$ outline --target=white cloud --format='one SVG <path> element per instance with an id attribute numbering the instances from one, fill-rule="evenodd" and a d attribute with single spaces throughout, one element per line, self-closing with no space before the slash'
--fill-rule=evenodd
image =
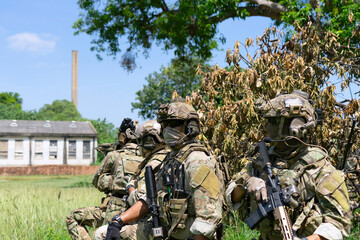
<path id="1" fill-rule="evenodd" d="M 9 44 L 9 48 L 14 50 L 17 51 L 22 51 L 41 54 L 46 54 L 50 53 L 54 50 L 56 45 L 56 41 L 53 39 L 49 39 L 49 35 L 44 35 L 40 36 L 39 34 L 33 33 L 20 33 L 11 36 L 7 38 L 7 40 Z"/>

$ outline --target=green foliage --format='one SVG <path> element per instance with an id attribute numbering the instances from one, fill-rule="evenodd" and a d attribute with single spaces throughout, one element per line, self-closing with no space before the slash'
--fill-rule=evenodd
<path id="1" fill-rule="evenodd" d="M 360 20 L 360 7 L 357 1 L 352 0 L 348 1 L 340 0 L 327 1 L 323 0 L 305 1 L 291 0 L 256 1 L 229 0 L 225 1 L 217 0 L 188 0 L 166 1 L 156 0 L 152 1 L 120 0 L 105 1 L 101 0 L 78 0 L 80 11 L 79 18 L 74 24 L 75 34 L 85 33 L 94 37 L 91 50 L 96 51 L 99 59 L 102 52 L 114 56 L 122 54 L 121 65 L 131 71 L 136 66 L 135 59 L 141 49 L 145 57 L 153 44 L 162 44 L 165 50 L 174 49 L 177 56 L 193 54 L 205 60 L 211 57 L 211 50 L 218 48 L 218 43 L 226 40 L 218 31 L 218 24 L 228 19 L 245 19 L 252 16 L 261 16 L 271 18 L 277 24 L 293 24 L 296 20 L 302 27 L 309 21 L 313 22 L 318 31 L 325 33 L 330 30 L 336 34 L 344 41 L 357 31 L 357 40 L 350 43 L 358 45 L 359 36 L 357 24 Z M 119 43 L 123 38 L 127 38 L 127 45 Z"/>
<path id="2" fill-rule="evenodd" d="M 35 110 L 29 111 L 24 111 L 20 109 L 14 105 L 11 104 L 9 105 L 1 103 L 0 104 L 0 119 L 7 120 L 15 120 L 13 119 L 22 120 L 36 120 L 37 118 L 37 113 Z"/>
<path id="3" fill-rule="evenodd" d="M 224 215 L 223 223 L 225 228 L 224 233 L 224 240 L 241 240 L 258 239 L 258 238 L 260 234 L 258 231 L 249 229 L 245 222 L 241 221 L 241 220 L 237 211 L 229 211 L 228 214 Z"/>
<path id="4" fill-rule="evenodd" d="M 179 58 L 172 60 L 171 64 L 166 68 L 162 67 L 159 72 L 150 73 L 146 79 L 147 85 L 143 85 L 143 89 L 136 92 L 137 97 L 136 98 L 137 102 L 132 102 L 132 110 L 139 109 L 139 115 L 144 119 L 151 119 L 155 117 L 155 110 L 163 103 L 170 102 L 172 96 L 172 92 L 176 90 L 179 95 L 184 98 L 192 92 L 200 88 L 200 83 L 201 81 L 200 76 L 196 75 L 196 69 L 198 64 L 203 63 L 197 59 L 180 59 Z"/>
<path id="5" fill-rule="evenodd" d="M 117 137 L 117 130 L 113 124 L 109 122 L 104 118 L 103 120 L 99 119 L 95 120 L 89 120 L 92 124 L 96 130 L 98 134 L 98 145 L 105 143 L 113 143 L 116 141 Z M 105 156 L 102 155 L 104 154 L 98 153 L 97 158 L 97 163 L 100 163 Z"/>
<path id="6" fill-rule="evenodd" d="M 10 105 L 14 107 L 19 110 L 21 110 L 22 104 L 22 99 L 18 93 L 10 92 L 1 92 L 0 95 L 0 104 Z"/>
<path id="7" fill-rule="evenodd" d="M 45 104 L 44 107 L 40 108 L 39 112 L 38 113 L 37 120 L 44 120 L 63 121 L 78 121 L 82 120 L 81 116 L 77 109 L 76 108 L 73 103 L 67 100 L 56 100 L 51 104 Z"/>
<path id="8" fill-rule="evenodd" d="M 349 240 L 358 240 L 360 235 L 360 208 L 357 209 L 353 211 L 353 215 L 351 231 L 350 235 L 348 239 Z"/>
<path id="9" fill-rule="evenodd" d="M 284 23 L 287 27 L 297 21 L 302 27 L 309 21 L 313 22 L 318 32 L 324 34 L 329 30 L 334 33 L 339 37 L 339 42 L 346 46 L 348 43 L 359 48 L 360 31 L 359 33 L 360 11 L 360 6 L 358 2 L 353 0 L 347 1 L 342 0 L 326 1 L 313 1 L 305 2 L 294 0 L 284 0 L 279 2 L 286 6 L 290 10 L 282 13 L 281 21 L 277 21 L 277 24 Z"/>
<path id="10" fill-rule="evenodd" d="M 10 120 L 15 119 L 21 119 L 32 120 L 36 118 L 37 111 L 31 111 L 27 112 L 22 110 L 22 99 L 18 93 L 8 92 L 1 92 L 0 95 L 0 119 L 6 119 Z"/>

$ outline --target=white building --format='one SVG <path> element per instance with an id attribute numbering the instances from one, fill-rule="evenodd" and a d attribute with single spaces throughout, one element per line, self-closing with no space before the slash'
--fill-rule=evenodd
<path id="1" fill-rule="evenodd" d="M 59 121 L 45 121 L 23 120 L 0 120 L 0 166 L 17 166 L 50 165 L 59 165 L 63 164 L 76 165 L 89 165 L 96 162 L 97 154 L 96 150 L 97 144 L 97 133 L 91 122 Z"/>

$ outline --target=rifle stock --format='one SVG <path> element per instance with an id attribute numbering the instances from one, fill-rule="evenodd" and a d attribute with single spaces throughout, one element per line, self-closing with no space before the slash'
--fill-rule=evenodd
<path id="1" fill-rule="evenodd" d="M 157 239 L 162 239 L 163 237 L 163 230 L 161 224 L 160 226 L 159 217 L 159 207 L 157 204 L 157 192 L 155 179 L 152 167 L 150 166 L 146 166 L 145 172 L 145 176 L 146 190 L 147 197 L 150 201 L 149 210 L 152 216 L 153 226 L 152 230 L 154 238 Z"/>

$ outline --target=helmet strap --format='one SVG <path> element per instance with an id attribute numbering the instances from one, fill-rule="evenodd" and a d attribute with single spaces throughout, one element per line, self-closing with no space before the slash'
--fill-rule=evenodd
<path id="1" fill-rule="evenodd" d="M 276 138 L 281 139 L 282 139 L 283 135 L 283 131 L 285 119 L 284 117 L 281 117 L 279 125 L 278 133 L 278 137 Z"/>

